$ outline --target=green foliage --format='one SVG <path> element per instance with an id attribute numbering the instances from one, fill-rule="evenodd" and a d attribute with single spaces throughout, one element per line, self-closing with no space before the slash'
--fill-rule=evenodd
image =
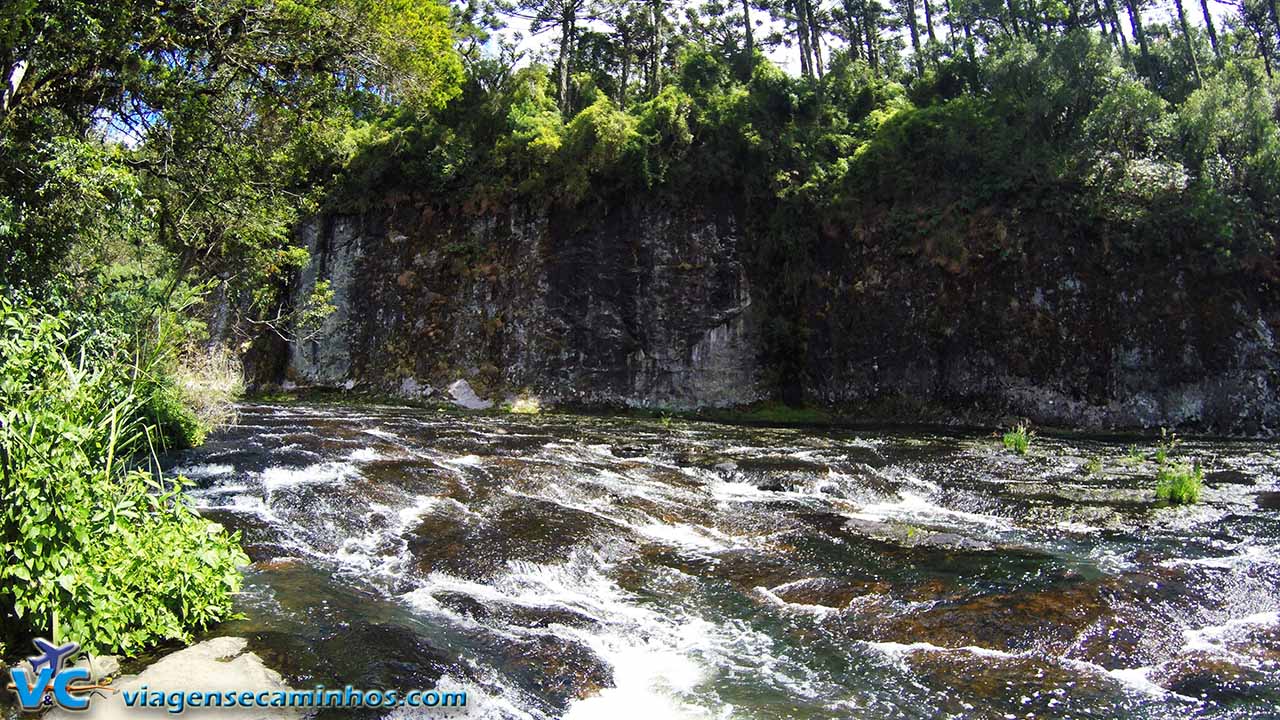
<path id="1" fill-rule="evenodd" d="M 1014 452 L 1020 455 L 1027 455 L 1030 445 L 1035 434 L 1026 423 L 1020 423 L 1002 435 L 1002 441 L 1005 448 Z"/>
<path id="2" fill-rule="evenodd" d="M 1201 468 L 1182 464 L 1162 464 L 1157 473 L 1157 485 L 1156 492 L 1157 498 L 1167 501 L 1172 504 L 1194 504 L 1199 502 L 1203 486 L 1203 472 Z"/>
<path id="3" fill-rule="evenodd" d="M 0 271 L 0 284 L 39 293 L 48 280 L 121 259 L 129 250 L 170 252 L 181 273 L 227 276 L 234 294 L 284 285 L 297 260 L 290 234 L 300 215 L 315 207 L 316 193 L 327 190 L 325 138 L 335 135 L 334 120 L 375 112 L 391 104 L 425 111 L 438 109 L 461 90 L 462 63 L 452 48 L 449 9 L 437 0 L 233 0 L 87 2 L 83 0 L 34 0 L 6 4 L 0 14 L 0 86 L 0 250 L 9 261 Z M 252 309 L 269 314 L 278 295 Z"/>
<path id="4" fill-rule="evenodd" d="M 1157 445 L 1155 456 L 1156 462 L 1162 466 L 1166 464 L 1174 450 L 1181 444 L 1181 440 L 1178 438 L 1176 433 L 1171 432 L 1166 428 L 1161 428 L 1161 438 Z"/>
<path id="5" fill-rule="evenodd" d="M 137 336 L 139 328 L 180 327 L 182 322 L 148 315 L 123 324 L 108 302 L 97 308 L 48 309 L 0 297 L 0 489 L 0 618 L 10 618 L 0 634 L 12 641 L 35 634 L 77 640 L 89 651 L 135 653 L 162 639 L 188 640 L 192 633 L 230 616 L 231 596 L 241 585 L 237 567 L 247 562 L 236 539 L 192 512 L 182 492 L 182 478 L 167 481 L 133 463 L 172 433 L 167 442 L 194 442 L 204 430 L 188 410 L 179 405 L 172 371 L 177 337 L 169 331 L 148 339 Z"/>
<path id="6" fill-rule="evenodd" d="M 1093 457 L 1088 460 L 1085 466 L 1085 471 L 1087 475 L 1095 475 L 1101 473 L 1103 468 L 1103 463 L 1100 457 Z"/>
<path id="7" fill-rule="evenodd" d="M 638 137 L 634 117 L 617 109 L 607 97 L 602 96 L 581 112 L 566 126 L 563 162 L 565 166 L 566 184 L 564 191 L 569 198 L 580 198 L 585 195 L 594 179 L 615 172 L 620 166 L 624 156 L 633 146 Z"/>
<path id="8" fill-rule="evenodd" d="M 1095 152 L 1128 160 L 1135 156 L 1146 155 L 1156 148 L 1164 134 L 1167 117 L 1167 103 L 1140 82 L 1129 77 L 1121 80 L 1102 97 L 1098 104 L 1085 119 L 1083 133 L 1085 144 Z"/>

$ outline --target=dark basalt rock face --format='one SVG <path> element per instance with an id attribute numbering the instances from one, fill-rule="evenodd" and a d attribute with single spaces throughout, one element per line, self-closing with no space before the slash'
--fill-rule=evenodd
<path id="1" fill-rule="evenodd" d="M 297 230 L 313 256 L 292 290 L 296 301 L 322 280 L 331 281 L 337 309 L 317 336 L 282 350 L 284 362 L 255 357 L 260 381 L 388 392 L 414 399 L 437 395 L 460 377 L 492 400 L 523 389 L 555 404 L 681 408 L 728 407 L 770 398 L 802 398 L 866 420 L 999 421 L 1018 415 L 1043 424 L 1095 429 L 1176 426 L 1223 432 L 1267 433 L 1280 426 L 1280 307 L 1273 287 L 1243 273 L 1220 275 L 1192 258 L 1128 258 L 1089 238 L 1027 237 L 1018 253 L 973 253 L 953 262 L 930 262 L 923 250 L 898 247 L 867 229 L 853 234 L 827 228 L 797 242 L 812 254 L 812 276 L 799 296 L 773 299 L 780 273 L 733 209 L 694 200 L 644 196 L 592 210 L 434 207 L 423 200 L 355 215 L 315 217 Z"/>
<path id="2" fill-rule="evenodd" d="M 730 214 L 699 215 L 637 205 L 612 212 L 602 222 L 587 224 L 572 216 L 510 210 L 462 221 L 427 210 L 406 210 L 368 216 L 323 218 L 303 226 L 299 233 L 312 252 L 312 264 L 302 273 L 295 297 L 309 292 L 319 278 L 331 281 L 337 308 L 317 337 L 292 347 L 286 378 L 302 384 L 353 388 L 357 383 L 414 396 L 463 376 L 482 394 L 526 387 L 550 400 L 587 404 L 679 407 L 732 406 L 764 398 L 757 357 L 759 344 L 750 285 L 738 253 L 740 238 Z"/>

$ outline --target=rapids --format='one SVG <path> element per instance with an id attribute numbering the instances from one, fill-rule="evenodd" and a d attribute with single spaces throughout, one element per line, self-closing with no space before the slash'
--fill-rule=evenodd
<path id="1" fill-rule="evenodd" d="M 216 631 L 249 637 L 252 647 L 296 686 L 466 689 L 470 707 L 420 717 L 531 718 L 623 718 L 1274 717 L 1280 694 L 1280 449 L 1262 442 L 1189 441 L 1176 450 L 1178 459 L 1198 459 L 1209 470 L 1203 503 L 1168 508 L 1154 501 L 1154 464 L 1117 440 L 1039 437 L 1026 458 L 1007 453 L 994 437 L 939 432 L 784 429 L 582 416 L 495 416 L 373 406 L 245 405 L 238 423 L 172 461 L 171 472 L 189 476 L 201 513 L 241 532 L 252 560 L 239 608 L 245 617 Z M 1091 458 L 1101 458 L 1102 472 L 1085 471 Z"/>

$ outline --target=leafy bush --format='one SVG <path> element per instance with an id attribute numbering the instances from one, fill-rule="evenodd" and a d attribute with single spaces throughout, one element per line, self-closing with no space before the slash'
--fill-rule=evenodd
<path id="1" fill-rule="evenodd" d="M 53 311 L 0 297 L 0 547 L 0 631 L 12 642 L 35 634 L 75 640 L 91 652 L 137 652 L 161 639 L 189 639 L 191 633 L 230 616 L 232 595 L 241 585 L 237 567 L 247 562 L 234 536 L 201 518 L 189 506 L 182 492 L 182 478 L 167 482 L 156 473 L 133 465 L 133 460 L 163 439 L 159 433 L 175 431 L 153 421 L 161 417 L 188 433 L 194 422 L 173 394 L 175 383 L 167 377 L 171 352 L 164 337 L 132 342 L 129 326 L 112 326 L 108 315 L 66 310 Z"/>
<path id="2" fill-rule="evenodd" d="M 1201 468 L 1182 464 L 1164 464 L 1158 469 L 1156 494 L 1159 499 L 1165 500 L 1173 504 L 1193 504 L 1199 501 L 1203 485 L 1203 472 Z"/>
<path id="3" fill-rule="evenodd" d="M 1026 423 L 1020 423 L 1002 435 L 1002 439 L 1004 447 L 1015 452 L 1020 455 L 1024 455 L 1028 452 L 1031 441 L 1034 435 L 1034 431 L 1030 430 Z"/>

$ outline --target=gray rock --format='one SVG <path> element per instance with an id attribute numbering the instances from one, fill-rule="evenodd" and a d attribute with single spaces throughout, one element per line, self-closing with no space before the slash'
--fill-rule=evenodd
<path id="1" fill-rule="evenodd" d="M 77 661 L 73 666 L 89 669 L 92 682 L 96 682 L 108 677 L 114 677 L 120 673 L 120 660 L 115 656 L 96 656 L 90 657 L 86 656 Z"/>
<path id="2" fill-rule="evenodd" d="M 126 707 L 123 700 L 123 691 L 134 691 L 146 686 L 147 690 L 168 693 L 176 691 L 240 692 L 289 691 L 279 673 L 267 667 L 257 655 L 246 650 L 247 640 L 243 638 L 224 637 L 205 641 L 166 656 L 136 675 L 121 677 L 111 684 L 117 692 L 93 698 L 87 712 L 70 712 L 57 708 L 44 715 L 47 720 L 127 720 L 142 717 L 174 717 L 164 708 Z M 304 716 L 300 710 L 277 708 L 236 708 L 196 709 L 185 710 L 181 717 L 232 720 L 298 720 Z"/>
<path id="3" fill-rule="evenodd" d="M 347 380 L 394 394 L 407 372 L 437 381 L 492 367 L 485 384 L 503 392 L 523 388 L 549 404 L 687 409 L 743 405 L 786 391 L 811 402 L 857 412 L 862 419 L 983 423 L 1006 417 L 1028 418 L 1033 424 L 1097 429 L 1171 426 L 1266 434 L 1280 429 L 1280 319 L 1272 290 L 1260 290 L 1248 272 L 1228 283 L 1178 262 L 1156 270 L 1130 265 L 1086 235 L 1060 253 L 1031 252 L 1022 260 L 1017 283 L 1004 281 L 1008 269 L 996 255 L 976 255 L 952 267 L 921 267 L 901 262 L 899 242 L 876 232 L 851 243 L 844 227 L 823 228 L 830 236 L 794 239 L 828 248 L 809 288 L 780 304 L 777 267 L 756 261 L 760 242 L 725 203 L 640 196 L 588 215 L 514 204 L 475 214 L 434 209 L 426 199 L 353 215 L 318 216 L 296 230 L 312 259 L 297 277 L 295 303 L 323 280 L 331 283 L 336 308 L 314 336 L 256 362 L 258 386 L 284 381 L 340 388 Z M 804 347 L 789 348 L 766 337 L 779 321 L 795 325 Z M 1029 227 L 1020 228 L 1019 246 L 1055 248 L 1065 241 L 1042 242 Z M 458 248 L 484 248 L 485 263 L 467 265 Z"/>
<path id="4" fill-rule="evenodd" d="M 894 521 L 882 521 L 854 518 L 845 521 L 844 527 L 848 531 L 861 536 L 906 548 L 918 547 L 979 552 L 994 550 L 995 546 L 985 541 L 960 535 L 954 532 L 918 527 Z"/>
<path id="5" fill-rule="evenodd" d="M 493 402 L 479 397 L 465 379 L 458 379 L 447 388 L 455 404 L 466 409 L 475 410 L 481 410 L 493 407 Z"/>
<path id="6" fill-rule="evenodd" d="M 402 380 L 398 388 L 397 393 L 399 396 L 407 399 L 418 399 L 428 397 L 435 391 L 430 385 L 421 383 L 415 378 L 410 377 Z"/>

